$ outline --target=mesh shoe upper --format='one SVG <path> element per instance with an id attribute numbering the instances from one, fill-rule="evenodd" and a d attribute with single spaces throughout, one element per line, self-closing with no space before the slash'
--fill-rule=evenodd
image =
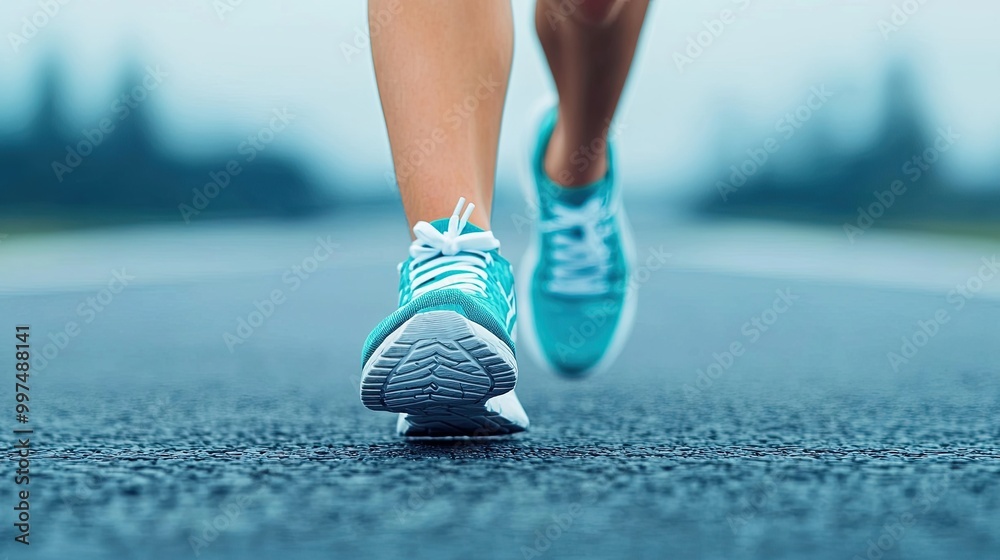
<path id="1" fill-rule="evenodd" d="M 543 166 L 544 156 L 555 121 L 554 110 L 542 124 L 532 163 L 538 198 L 538 261 L 534 269 L 529 293 L 534 331 L 544 358 L 553 366 L 564 373 L 577 374 L 592 368 L 605 357 L 621 324 L 628 283 L 629 268 L 617 215 L 618 197 L 612 145 L 608 146 L 609 171 L 603 180 L 580 189 L 568 189 L 555 184 L 547 175 Z"/>
<path id="2" fill-rule="evenodd" d="M 516 310 L 514 298 L 513 276 L 509 262 L 499 254 L 499 243 L 491 233 L 467 222 L 472 207 L 471 203 L 461 217 L 459 213 L 465 202 L 462 198 L 452 218 L 418 223 L 414 228 L 415 239 L 410 248 L 410 257 L 399 265 L 399 308 L 380 323 L 370 334 L 363 347 L 362 364 L 366 363 L 387 336 L 416 314 L 427 311 L 452 310 L 487 329 L 514 351 L 513 331 L 516 320 Z"/>

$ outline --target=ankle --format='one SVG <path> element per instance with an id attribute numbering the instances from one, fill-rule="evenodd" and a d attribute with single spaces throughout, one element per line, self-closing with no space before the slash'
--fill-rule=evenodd
<path id="1" fill-rule="evenodd" d="M 550 180 L 563 188 L 578 188 L 594 184 L 604 178 L 608 171 L 607 141 L 604 132 L 594 135 L 580 134 L 568 135 L 561 122 L 557 122 L 548 143 L 542 166 Z M 585 140 L 578 139 L 590 137 Z"/>

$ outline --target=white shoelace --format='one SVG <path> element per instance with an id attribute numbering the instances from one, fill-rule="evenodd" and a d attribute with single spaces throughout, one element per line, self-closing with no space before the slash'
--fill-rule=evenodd
<path id="1" fill-rule="evenodd" d="M 579 207 L 555 203 L 551 208 L 553 216 L 541 222 L 541 232 L 552 233 L 552 276 L 547 285 L 550 292 L 566 295 L 594 295 L 606 293 L 610 290 L 609 272 L 611 268 L 611 253 L 606 241 L 612 230 L 607 223 L 608 212 L 600 198 L 593 198 Z"/>
<path id="2" fill-rule="evenodd" d="M 488 251 L 500 248 L 500 244 L 490 231 L 462 233 L 475 206 L 471 202 L 461 214 L 466 199 L 460 198 L 445 232 L 441 232 L 428 222 L 418 222 L 413 229 L 416 239 L 412 243 L 409 250 L 412 260 L 408 267 L 412 297 L 416 298 L 430 291 L 445 288 L 459 289 L 466 293 L 485 294 L 488 277 L 486 267 L 494 261 Z"/>

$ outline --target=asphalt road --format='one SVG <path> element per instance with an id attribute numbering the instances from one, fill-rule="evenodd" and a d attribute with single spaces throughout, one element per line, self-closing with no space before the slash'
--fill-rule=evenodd
<path id="1" fill-rule="evenodd" d="M 393 308 L 395 277 L 391 264 L 403 254 L 397 238 L 371 231 L 372 259 L 333 258 L 292 291 L 281 270 L 196 279 L 135 280 L 92 315 L 85 310 L 98 288 L 62 289 L 0 299 L 1 363 L 13 363 L 14 324 L 30 323 L 37 353 L 73 319 L 81 331 L 32 375 L 31 547 L 13 543 L 13 462 L 4 463 L 0 557 L 19 558 L 427 558 L 827 558 L 986 559 L 1000 556 L 1000 304 L 975 297 L 957 311 L 940 292 L 677 269 L 655 269 L 641 285 L 637 326 L 622 358 L 608 374 L 578 382 L 554 378 L 522 356 L 519 395 L 533 423 L 530 433 L 496 442 L 407 443 L 393 436 L 393 416 L 363 409 L 357 395 L 361 343 L 372 325 Z M 942 308 L 950 317 L 908 362 L 893 367 L 886 355 Z M 229 349 L 225 336 L 276 288 L 286 296 L 264 323 Z M 639 228 L 639 247 L 657 246 L 663 233 Z M 350 232 L 339 232 L 342 255 L 360 254 Z M 307 243 L 300 253 L 283 253 L 290 267 L 313 252 Z M 0 405 L 13 407 L 13 393 L 4 382 Z M 781 290 L 793 303 L 775 306 Z M 516 237 L 510 251 L 516 255 L 524 243 Z M 726 357 L 736 342 L 743 352 Z"/>

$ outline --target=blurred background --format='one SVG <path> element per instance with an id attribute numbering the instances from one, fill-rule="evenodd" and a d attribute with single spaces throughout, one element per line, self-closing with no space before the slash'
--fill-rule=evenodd
<path id="1" fill-rule="evenodd" d="M 265 217 L 288 219 L 343 210 L 354 205 L 396 204 L 391 163 L 370 60 L 365 3 L 298 2 L 288 6 L 227 0 L 183 0 L 160 6 L 104 0 L 88 3 L 7 2 L 0 7 L 5 46 L 0 51 L 0 210 L 4 234 L 155 221 L 175 225 L 226 218 Z M 872 226 L 997 237 L 1000 206 L 1000 106 L 993 101 L 1000 77 L 1000 43 L 987 40 L 1000 8 L 990 4 L 963 7 L 931 2 L 827 2 L 718 0 L 694 4 L 654 3 L 616 131 L 622 143 L 629 197 L 648 199 L 665 211 L 708 217 L 746 217 L 834 225 L 851 224 L 897 179 L 908 187 Z M 498 198 L 516 198 L 523 134 L 533 107 L 553 90 L 533 29 L 531 1 L 514 0 L 517 28 L 515 58 L 501 145 Z M 206 202 L 198 195 L 232 160 L 243 170 Z M 732 12 L 728 22 L 719 23 L 723 9 Z"/>

